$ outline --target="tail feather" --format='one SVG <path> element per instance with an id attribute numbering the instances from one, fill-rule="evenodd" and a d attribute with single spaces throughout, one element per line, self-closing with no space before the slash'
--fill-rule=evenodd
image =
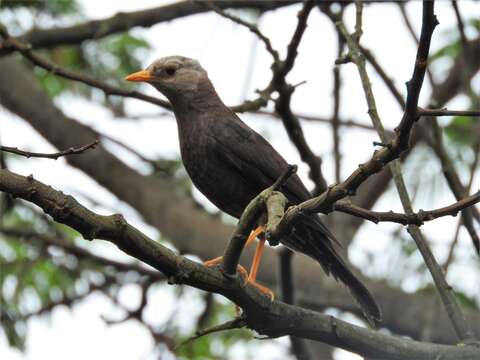
<path id="1" fill-rule="evenodd" d="M 296 226 L 292 234 L 289 238 L 282 241 L 286 246 L 303 253 L 314 259 L 320 264 L 327 275 L 331 274 L 335 279 L 340 281 L 345 284 L 360 307 L 365 317 L 372 326 L 376 326 L 381 319 L 381 312 L 371 293 L 351 271 L 337 252 L 333 246 L 333 242 L 337 243 L 337 241 L 329 231 L 325 233 L 324 228 L 326 228 L 317 216 L 311 216 Z"/>

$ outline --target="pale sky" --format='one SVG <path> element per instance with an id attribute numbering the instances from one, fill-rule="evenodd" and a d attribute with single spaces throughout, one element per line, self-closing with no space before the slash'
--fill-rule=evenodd
<path id="1" fill-rule="evenodd" d="M 146 38 L 154 48 L 145 58 L 145 66 L 158 57 L 176 54 L 197 58 L 208 72 L 218 92 L 227 104 L 236 104 L 242 101 L 244 83 L 250 78 L 249 98 L 254 98 L 254 89 L 266 86 L 270 77 L 270 59 L 260 42 L 257 46 L 253 74 L 246 75 L 251 50 L 257 41 L 250 32 L 215 14 L 202 14 L 158 25 L 148 29 L 134 29 L 135 33 Z M 54 310 L 52 316 L 29 321 L 29 333 L 25 355 L 8 348 L 4 337 L 0 335 L 0 351 L 3 359 L 104 359 L 153 359 L 151 352 L 153 343 L 147 331 L 133 322 L 112 326 L 105 325 L 100 316 L 120 316 L 106 297 L 96 294 L 69 310 L 64 307 Z M 330 21 L 314 10 L 299 50 L 296 66 L 289 76 L 290 83 L 308 82 L 297 89 L 293 98 L 293 109 L 302 113 L 330 116 L 332 111 L 332 66 L 336 53 L 336 35 Z M 93 127 L 134 147 L 147 156 L 179 157 L 176 122 L 169 117 L 118 121 L 106 109 L 72 96 L 64 96 L 56 101 L 65 113 Z M 106 214 L 119 211 L 133 224 L 152 237 L 158 237 L 157 230 L 144 223 L 136 211 L 118 200 L 79 171 L 67 166 L 63 159 L 56 161 L 36 159 L 18 161 L 9 157 L 10 170 L 26 175 L 33 174 L 38 179 L 62 191 L 73 194 L 95 211 Z M 372 50 L 399 88 L 405 93 L 403 83 L 410 78 L 415 54 L 415 47 L 403 23 L 396 5 L 377 5 L 365 6 L 363 44 Z M 355 264 L 364 266 L 369 254 L 381 254 L 392 245 L 391 231 L 397 226 L 365 224 L 358 234 L 349 255 Z M 4 145 L 45 152 L 55 150 L 24 122 L 0 109 L 2 128 L 1 140 Z M 241 115 L 246 122 L 270 141 L 290 163 L 299 163 L 301 176 L 308 184 L 307 167 L 300 162 L 298 154 L 278 121 Z M 343 88 L 341 116 L 370 123 L 356 68 L 350 64 L 342 66 Z M 298 6 L 292 6 L 264 15 L 259 28 L 272 40 L 273 46 L 283 54 L 295 26 Z M 372 141 L 378 139 L 372 132 L 357 130 L 344 130 L 342 147 L 344 158 L 342 176 L 346 176 L 373 152 Z M 448 280 L 472 296 L 479 289 L 471 284 L 480 284 L 480 274 L 471 272 L 473 248 L 467 235 L 462 231 L 458 253 L 465 254 L 466 262 L 452 267 Z M 332 140 L 329 126 L 303 122 L 304 131 L 312 150 L 323 157 L 323 170 L 329 182 L 333 182 Z M 110 16 L 119 11 L 130 11 L 159 5 L 159 1 L 143 0 L 100 1 L 84 0 L 83 5 L 87 17 L 99 19 Z M 254 356 L 274 360 L 287 358 L 288 340 L 284 338 L 271 342 L 252 340 L 251 345 L 230 349 L 231 359 L 252 358 L 252 347 L 261 352 Z M 378 108 L 385 127 L 394 128 L 401 116 L 400 109 L 375 73 L 370 71 Z M 161 324 L 178 304 L 170 287 L 162 286 L 153 291 L 146 317 L 154 324 Z M 439 258 L 443 260 L 453 233 L 456 219 L 444 218 L 426 224 L 423 229 L 431 241 Z M 447 190 L 441 196 L 431 197 L 429 181 L 442 174 L 436 160 L 429 167 L 424 185 L 426 190 L 417 199 L 414 207 L 427 209 L 447 205 L 454 200 Z M 443 44 L 441 35 L 456 25 L 450 2 L 436 2 L 436 13 L 440 22 L 432 42 L 432 52 Z M 178 314 L 186 332 L 192 329 L 194 315 L 202 311 L 198 291 L 188 290 L 190 296 L 180 299 L 183 310 Z M 105 256 L 126 259 L 120 251 L 105 242 L 96 241 L 91 244 L 80 243 Z M 126 103 L 128 114 L 156 114 L 159 109 L 138 100 L 128 99 Z M 376 209 L 402 211 L 395 192 L 391 191 L 376 204 Z M 121 300 L 126 306 L 134 306 L 138 301 L 138 289 L 133 286 L 122 289 Z M 479 3 L 463 1 L 458 4 L 464 16 L 480 18 Z M 413 2 L 406 5 L 415 29 L 420 30 L 421 2 Z M 402 284 L 405 290 L 414 291 L 426 279 L 410 274 Z M 389 266 L 378 257 L 374 266 L 366 267 L 366 273 L 382 276 L 381 270 Z M 136 169 L 146 169 L 132 156 L 126 154 L 121 157 Z M 354 7 L 350 6 L 346 14 L 347 26 L 353 30 Z M 461 109 L 465 102 L 460 98 L 448 105 L 453 109 Z M 355 359 L 359 357 L 339 351 L 336 359 Z M 141 86 L 140 90 L 151 95 L 161 96 L 149 86 Z M 81 194 L 97 199 L 102 206 L 92 206 Z M 426 80 L 421 99 L 429 98 L 430 89 Z M 405 168 L 406 182 L 415 170 L 412 166 Z M 480 188 L 478 176 L 472 189 Z M 206 201 L 197 191 L 195 196 Z"/>

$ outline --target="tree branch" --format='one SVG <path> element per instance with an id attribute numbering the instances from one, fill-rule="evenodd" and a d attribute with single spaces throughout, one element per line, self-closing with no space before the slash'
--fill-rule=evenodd
<path id="1" fill-rule="evenodd" d="M 212 10 L 221 16 L 226 18 L 232 21 L 245 27 L 258 37 L 264 44 L 266 49 L 271 55 L 275 63 L 280 62 L 279 53 L 273 48 L 269 38 L 264 35 L 259 29 L 258 27 L 243 20 L 235 16 L 230 15 L 221 9 L 217 6 L 211 1 L 203 2 L 205 1 L 197 1 L 201 4 Z"/>
<path id="2" fill-rule="evenodd" d="M 419 108 L 418 111 L 418 115 L 421 116 L 473 116 L 480 116 L 480 110 L 449 110 L 445 108 L 443 109 L 425 109 Z"/>
<path id="3" fill-rule="evenodd" d="M 19 37 L 22 42 L 30 43 L 33 48 L 49 48 L 61 45 L 67 45 L 78 44 L 87 40 L 99 39 L 120 32 L 125 32 L 136 26 L 149 27 L 159 23 L 166 22 L 184 17 L 201 13 L 209 10 L 201 4 L 191 1 L 181 1 L 176 3 L 132 12 L 120 12 L 108 18 L 90 21 L 78 25 L 49 29 L 35 29 Z M 272 10 L 281 7 L 291 5 L 297 1 L 280 2 L 276 1 L 263 1 L 253 2 L 249 0 L 218 0 L 213 2 L 221 9 L 232 8 L 255 8 L 261 11 Z M 0 50 L 0 56 L 11 52 L 7 49 Z"/>
<path id="4" fill-rule="evenodd" d="M 139 99 L 168 109 L 171 108 L 170 103 L 166 101 L 150 96 L 141 93 L 133 90 L 126 90 L 100 81 L 95 78 L 89 76 L 65 69 L 35 54 L 32 50 L 32 45 L 24 43 L 15 38 L 11 37 L 6 29 L 0 26 L 0 35 L 5 39 L 0 45 L 0 49 L 6 49 L 15 50 L 21 53 L 23 56 L 34 64 L 56 75 L 72 80 L 77 81 L 92 87 L 102 90 L 107 96 L 114 95 Z"/>
<path id="5" fill-rule="evenodd" d="M 295 88 L 287 83 L 285 78 L 293 67 L 298 51 L 298 47 L 305 31 L 307 26 L 307 19 L 314 5 L 314 1 L 306 0 L 302 9 L 297 15 L 298 19 L 296 28 L 287 49 L 287 54 L 284 60 L 278 63 L 273 63 L 272 68 L 273 74 L 270 86 L 280 94 L 275 101 L 275 110 L 282 120 L 285 128 L 290 139 L 297 149 L 302 160 L 309 165 L 310 171 L 310 177 L 315 185 L 314 193 L 318 194 L 326 189 L 327 184 L 321 170 L 321 158 L 314 154 L 307 142 L 305 137 L 299 120 L 291 110 L 291 98 Z"/>
<path id="6" fill-rule="evenodd" d="M 32 152 L 21 150 L 15 147 L 0 146 L 0 151 L 11 153 L 29 158 L 44 158 L 57 160 L 59 157 L 80 154 L 90 149 L 94 149 L 98 145 L 99 141 L 95 139 L 95 141 L 83 146 L 75 148 L 76 147 L 71 147 L 65 150 L 53 153 L 42 153 Z"/>
<path id="7" fill-rule="evenodd" d="M 134 90 L 126 90 L 100 81 L 95 78 L 66 69 L 46 60 L 33 52 L 30 44 L 24 43 L 16 38 L 11 37 L 6 29 L 0 25 L 0 35 L 5 39 L 0 45 L 0 51 L 3 49 L 11 49 L 19 52 L 27 59 L 35 65 L 44 69 L 53 74 L 97 88 L 103 91 L 106 96 L 119 96 L 138 99 L 161 107 L 170 110 L 172 105 L 167 101 L 154 97 L 150 96 Z M 245 112 L 258 110 L 266 105 L 271 95 L 271 91 L 268 87 L 266 90 L 258 91 L 259 95 L 255 100 L 246 100 L 241 104 L 229 107 L 236 112 Z"/>
<path id="8" fill-rule="evenodd" d="M 438 209 L 425 211 L 421 210 L 416 213 L 404 214 L 391 211 L 387 212 L 379 212 L 370 210 L 351 204 L 346 201 L 339 201 L 334 204 L 334 210 L 350 214 L 350 215 L 357 216 L 375 223 L 384 222 L 393 222 L 405 225 L 415 225 L 419 226 L 423 225 L 425 221 L 431 221 L 438 218 L 446 216 L 451 216 L 455 217 L 459 212 L 468 207 L 472 206 L 480 201 L 480 190 L 474 194 L 455 203 Z"/>
<path id="9" fill-rule="evenodd" d="M 197 288 L 222 294 L 243 308 L 245 316 L 245 321 L 248 327 L 268 336 L 274 337 L 288 334 L 320 341 L 368 356 L 373 355 L 387 359 L 431 359 L 440 356 L 444 359 L 470 359 L 480 356 L 480 349 L 473 346 L 465 346 L 461 347 L 424 343 L 403 339 L 354 326 L 335 318 L 276 301 L 271 303 L 251 287 L 244 287 L 237 281 L 225 278 L 221 273 L 181 256 L 174 254 L 171 250 L 152 240 L 126 222 L 121 215 L 104 216 L 96 214 L 79 204 L 73 197 L 65 195 L 34 179 L 17 175 L 6 170 L 0 170 L 0 190 L 34 203 L 38 205 L 58 222 L 65 224 L 77 230 L 87 239 L 99 238 L 110 241 L 127 253 L 149 264 L 175 280 Z"/>

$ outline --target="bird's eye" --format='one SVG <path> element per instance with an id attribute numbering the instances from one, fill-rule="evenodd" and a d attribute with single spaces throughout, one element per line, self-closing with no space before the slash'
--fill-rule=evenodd
<path id="1" fill-rule="evenodd" d="M 173 76 L 175 74 L 176 70 L 176 68 L 172 67 L 168 67 L 166 68 L 165 69 L 165 73 L 170 76 Z"/>

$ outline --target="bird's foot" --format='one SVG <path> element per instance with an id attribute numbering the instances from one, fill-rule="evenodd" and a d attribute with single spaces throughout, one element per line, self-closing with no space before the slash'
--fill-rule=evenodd
<path id="1" fill-rule="evenodd" d="M 223 257 L 221 256 L 210 260 L 205 261 L 203 264 L 207 267 L 214 267 L 220 265 L 223 261 Z M 241 265 L 237 265 L 237 272 L 244 278 L 248 278 L 248 273 L 246 269 L 242 266 Z"/>
<path id="2" fill-rule="evenodd" d="M 275 297 L 274 292 L 267 287 L 266 287 L 256 282 L 254 279 L 248 278 L 246 282 L 246 284 L 252 285 L 253 286 L 259 290 L 262 293 L 268 297 L 269 297 L 272 302 L 274 301 Z"/>

